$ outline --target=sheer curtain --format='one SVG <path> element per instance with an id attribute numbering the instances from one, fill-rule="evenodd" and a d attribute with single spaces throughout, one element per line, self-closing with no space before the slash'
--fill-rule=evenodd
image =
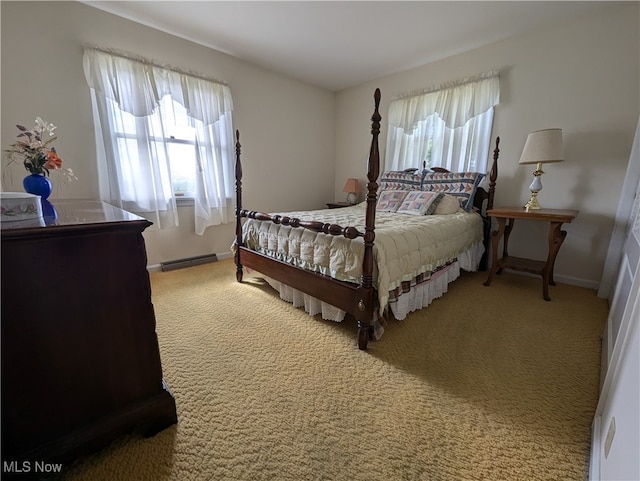
<path id="1" fill-rule="evenodd" d="M 101 199 L 150 219 L 159 230 L 179 225 L 171 175 L 170 150 L 177 140 L 175 130 L 183 127 L 193 132 L 182 140 L 182 145 L 192 148 L 188 155 L 195 159 L 193 176 L 195 180 L 194 193 L 195 233 L 202 235 L 207 226 L 229 222 L 234 216 L 234 182 L 233 178 L 234 142 L 232 120 L 233 104 L 229 87 L 223 83 L 176 70 L 156 65 L 145 59 L 123 53 L 87 46 L 84 51 L 84 69 L 86 80 L 92 92 L 98 152 Z M 161 109 L 171 109 L 172 126 L 166 125 L 167 115 L 162 113 Z M 175 109 L 175 102 L 183 107 Z"/>
<path id="2" fill-rule="evenodd" d="M 493 108 L 499 101 L 499 76 L 497 71 L 491 71 L 477 76 L 408 94 L 392 99 L 389 106 L 387 143 L 386 147 L 385 170 L 401 170 L 411 167 L 421 167 L 424 160 L 428 167 L 440 166 L 456 172 L 470 171 L 486 173 L 490 145 L 493 116 Z"/>

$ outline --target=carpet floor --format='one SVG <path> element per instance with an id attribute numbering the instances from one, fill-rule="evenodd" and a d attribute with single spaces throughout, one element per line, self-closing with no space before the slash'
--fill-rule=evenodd
<path id="1" fill-rule="evenodd" d="M 118 481 L 283 480 L 452 481 L 471 480 L 512 481 L 585 480 L 587 476 L 592 421 L 598 398 L 602 334 L 608 311 L 607 303 L 592 290 L 561 284 L 550 288 L 551 302 L 542 300 L 540 279 L 505 272 L 488 287 L 482 285 L 487 273 L 463 273 L 446 295 L 402 321 L 389 320 L 384 336 L 365 352 L 357 349 L 355 321 L 348 316 L 341 324 L 311 316 L 283 301 L 262 279 L 245 276 L 245 283 L 237 283 L 232 260 L 150 275 L 164 377 L 176 399 L 179 423 L 148 439 L 133 435 L 123 437 L 95 455 L 82 459 L 69 469 L 63 479 Z"/>

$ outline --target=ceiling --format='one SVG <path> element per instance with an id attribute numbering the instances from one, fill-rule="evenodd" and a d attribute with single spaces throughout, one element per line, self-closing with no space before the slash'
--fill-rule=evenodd
<path id="1" fill-rule="evenodd" d="M 217 50 L 262 67 L 332 91 L 353 87 L 374 79 L 422 65 L 519 34 L 553 25 L 616 4 L 611 1 L 439 1 L 144 1 L 87 1 L 83 3 Z"/>

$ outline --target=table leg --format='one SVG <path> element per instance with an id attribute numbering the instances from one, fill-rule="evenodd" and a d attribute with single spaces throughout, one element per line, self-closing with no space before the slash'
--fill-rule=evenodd
<path id="1" fill-rule="evenodd" d="M 510 235 L 515 223 L 515 219 L 509 218 L 504 230 L 503 247 L 503 251 L 502 256 L 503 258 L 508 257 L 508 247 Z M 497 274 L 500 275 L 503 271 L 502 267 L 498 267 Z M 503 223 L 507 220 L 503 219 Z"/>
<path id="2" fill-rule="evenodd" d="M 543 269 L 543 297 L 545 301 L 550 301 L 548 290 L 548 285 L 556 285 L 553 276 L 554 267 L 557 254 L 567 234 L 566 231 L 561 231 L 562 222 L 550 222 L 548 240 L 548 255 L 547 260 Z"/>
<path id="3" fill-rule="evenodd" d="M 505 230 L 505 226 L 506 218 L 498 218 L 498 230 L 491 233 L 492 247 L 492 262 L 488 277 L 484 284 L 485 286 L 489 286 L 491 284 L 494 275 L 498 269 L 498 248 L 500 239 L 503 235 Z"/>

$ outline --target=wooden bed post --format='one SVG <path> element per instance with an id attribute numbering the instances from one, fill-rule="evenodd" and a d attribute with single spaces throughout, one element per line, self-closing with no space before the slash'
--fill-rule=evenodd
<path id="1" fill-rule="evenodd" d="M 379 113 L 379 106 L 381 95 L 378 87 L 374 95 L 375 108 L 371 119 L 372 123 L 371 133 L 372 135 L 367 174 L 368 181 L 367 190 L 364 242 L 363 268 L 361 282 L 362 296 L 358 303 L 359 315 L 357 320 L 358 326 L 358 344 L 360 349 L 366 349 L 370 333 L 373 328 L 371 324 L 375 310 L 373 280 L 373 249 L 375 237 L 375 220 L 379 170 L 380 166 L 378 138 L 380 131 L 380 125 L 381 117 Z"/>
<path id="2" fill-rule="evenodd" d="M 489 254 L 491 246 L 491 217 L 486 214 L 493 206 L 495 193 L 495 189 L 498 172 L 498 166 L 499 148 L 500 136 L 496 137 L 496 142 L 493 157 L 493 163 L 489 173 L 489 186 L 487 196 L 487 203 L 485 213 L 481 214 L 483 217 L 483 244 L 485 249 L 480 262 L 479 270 L 484 271 L 488 270 Z"/>
<path id="3" fill-rule="evenodd" d="M 237 282 L 241 282 L 243 277 L 243 267 L 240 260 L 240 246 L 242 246 L 242 226 L 241 221 L 242 199 L 242 180 L 241 151 L 240 137 L 239 130 L 236 130 L 236 163 L 235 167 L 236 189 L 236 242 L 235 240 L 236 247 L 235 251 L 236 275 Z"/>
<path id="4" fill-rule="evenodd" d="M 495 191 L 496 182 L 498 174 L 498 159 L 500 150 L 499 149 L 500 137 L 497 135 L 493 158 L 493 163 L 490 171 L 489 180 L 490 180 L 488 193 L 487 210 L 492 209 L 493 207 Z"/>

